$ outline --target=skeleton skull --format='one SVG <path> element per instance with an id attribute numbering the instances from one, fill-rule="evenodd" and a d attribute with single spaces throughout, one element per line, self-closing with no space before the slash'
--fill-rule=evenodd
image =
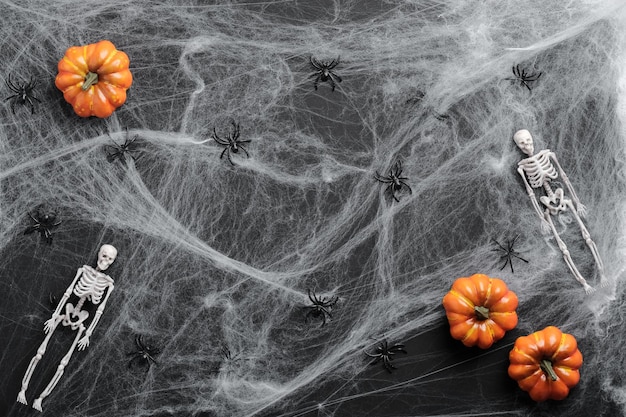
<path id="1" fill-rule="evenodd" d="M 514 134 L 513 139 L 520 150 L 528 156 L 532 156 L 534 152 L 534 148 L 533 141 L 532 137 L 529 131 L 524 129 L 518 131 Z"/>
<path id="2" fill-rule="evenodd" d="M 98 254 L 97 267 L 98 271 L 103 271 L 107 269 L 115 260 L 117 255 L 117 249 L 113 246 L 108 244 L 104 244 L 100 249 Z"/>

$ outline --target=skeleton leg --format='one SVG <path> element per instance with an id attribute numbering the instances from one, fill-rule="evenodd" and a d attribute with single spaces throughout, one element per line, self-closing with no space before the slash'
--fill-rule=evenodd
<path id="1" fill-rule="evenodd" d="M 605 275 L 603 262 L 597 249 L 595 242 L 591 238 L 591 236 L 587 229 L 582 220 L 575 209 L 572 202 L 568 200 L 568 205 L 571 211 L 579 225 L 582 235 L 594 258 L 600 277 L 600 285 L 603 287 L 608 285 L 608 281 Z"/>
<path id="2" fill-rule="evenodd" d="M 42 407 L 41 403 L 52 391 L 55 387 L 59 381 L 64 372 L 64 370 L 68 363 L 76 347 L 78 342 L 86 328 L 81 324 L 79 328 L 76 336 L 68 353 L 63 357 L 59 365 L 55 374 L 48 385 L 40 395 L 33 403 L 33 408 L 39 411 L 42 411 Z"/>
<path id="3" fill-rule="evenodd" d="M 51 337 L 60 321 L 61 321 L 62 317 L 59 317 L 56 322 L 53 328 L 49 332 L 42 343 L 39 347 L 35 356 L 31 360 L 26 372 L 23 378 L 20 392 L 18 394 L 17 401 L 23 404 L 27 404 L 27 401 L 25 395 L 27 389 L 31 378 L 38 363 L 42 358 L 47 349 L 47 345 Z"/>
<path id="4" fill-rule="evenodd" d="M 576 267 L 572 260 L 569 252 L 566 245 L 559 235 L 555 227 L 548 209 L 544 210 L 544 218 L 549 224 L 557 243 L 559 248 L 563 254 L 563 258 L 573 274 L 576 280 L 583 286 L 586 293 L 589 294 L 593 293 L 596 290 L 590 286 L 582 276 Z"/>

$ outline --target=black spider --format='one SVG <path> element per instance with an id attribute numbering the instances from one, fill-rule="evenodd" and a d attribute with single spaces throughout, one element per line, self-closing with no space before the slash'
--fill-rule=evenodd
<path id="1" fill-rule="evenodd" d="M 157 361 L 153 358 L 160 353 L 160 349 L 156 347 L 145 344 L 143 340 L 143 336 L 137 335 L 135 338 L 135 343 L 138 350 L 134 352 L 129 353 L 126 355 L 131 357 L 131 358 L 128 364 L 129 370 L 133 364 L 136 360 L 145 361 L 150 367 L 151 363 L 157 365 Z"/>
<path id="2" fill-rule="evenodd" d="M 221 348 L 221 353 L 223 360 L 220 365 L 216 370 L 224 372 L 228 374 L 233 373 L 239 374 L 240 370 L 239 366 L 241 361 L 246 361 L 251 359 L 247 358 L 241 356 L 241 352 L 232 353 L 230 349 L 224 344 Z"/>
<path id="3" fill-rule="evenodd" d="M 31 76 L 29 83 L 12 82 L 10 74 L 5 82 L 7 86 L 14 94 L 6 98 L 4 101 L 11 100 L 11 109 L 13 114 L 15 114 L 15 104 L 17 103 L 23 105 L 29 104 L 31 110 L 31 114 L 34 114 L 34 105 L 33 100 L 40 101 L 33 93 L 33 91 L 39 82 Z"/>
<path id="4" fill-rule="evenodd" d="M 136 135 L 131 138 L 128 133 L 126 130 L 126 136 L 124 142 L 120 145 L 111 138 L 110 139 L 114 146 L 105 146 L 107 154 L 107 161 L 111 163 L 117 159 L 122 162 L 126 162 L 126 155 L 130 156 L 133 161 L 137 161 L 140 156 L 135 156 L 134 153 L 140 152 L 138 148 L 138 144 L 136 143 L 137 135 Z"/>
<path id="5" fill-rule="evenodd" d="M 538 80 L 542 74 L 542 71 L 537 74 L 533 73 L 527 73 L 525 69 L 520 69 L 519 64 L 514 67 L 512 67 L 512 71 L 515 77 L 513 78 L 507 78 L 507 80 L 515 81 L 519 81 L 521 85 L 526 87 L 531 92 L 530 82 L 534 82 Z"/>
<path id="6" fill-rule="evenodd" d="M 392 372 L 392 369 L 397 369 L 391 362 L 393 359 L 394 355 L 400 352 L 407 354 L 408 353 L 404 348 L 404 344 L 395 344 L 389 347 L 387 340 L 383 338 L 383 341 L 377 346 L 374 355 L 366 352 L 366 355 L 374 359 L 370 364 L 372 365 L 377 363 L 382 360 L 384 368 L 390 373 Z"/>
<path id="7" fill-rule="evenodd" d="M 28 214 L 34 223 L 24 230 L 24 234 L 29 234 L 38 231 L 48 244 L 52 244 L 52 229 L 62 223 L 62 221 L 57 221 L 57 215 L 55 211 L 44 206 L 40 206 L 35 209 L 35 215 L 29 211 Z"/>
<path id="8" fill-rule="evenodd" d="M 508 263 L 511 269 L 511 272 L 514 273 L 512 261 L 512 256 L 526 263 L 529 262 L 525 259 L 520 257 L 518 252 L 513 249 L 515 242 L 519 238 L 519 234 L 512 240 L 507 240 L 507 246 L 505 247 L 498 242 L 494 239 L 492 239 L 499 247 L 491 250 L 494 251 L 503 252 L 504 254 L 500 256 L 500 259 L 506 258 L 505 262 L 500 269 L 501 271 L 505 268 Z"/>
<path id="9" fill-rule="evenodd" d="M 338 65 L 340 61 L 340 56 L 335 60 L 329 62 L 323 61 L 319 61 L 311 56 L 310 61 L 311 65 L 315 68 L 316 72 L 313 73 L 309 78 L 315 77 L 314 86 L 315 90 L 317 90 L 319 81 L 325 82 L 328 81 L 331 85 L 332 91 L 334 91 L 336 86 L 336 82 L 342 82 L 341 77 L 334 73 L 333 69 Z"/>
<path id="10" fill-rule="evenodd" d="M 305 307 L 309 310 L 304 318 L 306 322 L 310 316 L 317 318 L 321 317 L 322 321 L 320 327 L 325 325 L 327 317 L 332 319 L 332 315 L 331 313 L 333 306 L 338 302 L 338 297 L 331 297 L 327 299 L 326 297 L 319 297 L 313 292 L 308 289 L 308 297 L 312 303 L 312 304 Z"/>
<path id="11" fill-rule="evenodd" d="M 401 176 L 402 172 L 402 164 L 399 159 L 395 164 L 393 168 L 390 168 L 389 175 L 385 177 L 380 175 L 377 170 L 374 178 L 378 181 L 387 184 L 389 184 L 385 191 L 390 192 L 395 201 L 399 202 L 399 200 L 396 196 L 395 193 L 401 190 L 403 185 L 407 187 L 410 193 L 412 194 L 412 190 L 410 186 L 404 181 L 409 178 Z"/>
<path id="12" fill-rule="evenodd" d="M 220 156 L 221 160 L 226 152 L 229 161 L 233 166 L 234 164 L 231 158 L 231 153 L 237 154 L 241 148 L 246 155 L 249 159 L 249 154 L 242 144 L 251 142 L 251 140 L 240 140 L 240 125 L 232 121 L 233 128 L 233 132 L 228 134 L 228 135 L 224 140 L 217 135 L 215 127 L 213 138 L 217 143 L 225 147 Z"/>
<path id="13" fill-rule="evenodd" d="M 224 346 L 221 347 L 221 351 L 222 355 L 226 361 L 231 362 L 235 362 L 239 360 L 238 355 L 239 357 L 240 352 L 233 354 L 232 353 L 228 347 L 224 345 Z"/>

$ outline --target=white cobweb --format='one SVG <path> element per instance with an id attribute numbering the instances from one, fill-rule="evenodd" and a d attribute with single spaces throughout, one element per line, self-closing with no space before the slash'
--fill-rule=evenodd
<path id="1" fill-rule="evenodd" d="M 590 406 L 599 414 L 626 410 L 623 342 L 624 272 L 625 24 L 622 2 L 378 1 L 160 2 L 156 1 L 0 1 L 0 76 L 15 81 L 39 80 L 35 110 L 5 102 L 0 114 L 0 247 L 5 261 L 0 269 L 2 353 L 0 357 L 0 409 L 23 416 L 32 409 L 14 402 L 22 376 L 43 338 L 43 323 L 50 315 L 49 294 L 60 298 L 79 266 L 92 262 L 101 243 L 115 244 L 120 254 L 110 273 L 117 285 L 87 351 L 75 353 L 57 387 L 42 405 L 49 416 L 331 416 L 366 415 L 575 415 Z M 589 213 L 586 222 L 605 262 L 610 285 L 588 297 L 570 274 L 553 239 L 545 237 L 515 168 L 522 157 L 511 136 L 523 127 L 533 132 L 537 148 L 554 150 Z M 68 46 L 95 42 L 107 38 L 129 55 L 134 79 L 126 104 L 105 120 L 77 118 L 55 87 L 56 64 Z M 431 336 L 448 332 L 441 301 L 454 279 L 480 272 L 503 278 L 520 299 L 518 328 L 487 352 L 459 349 L 459 342 Z M 507 355 L 516 336 L 526 334 L 554 324 L 577 337 L 585 359 L 581 382 L 565 402 L 535 405 L 506 377 Z M 33 376 L 27 395 L 30 404 L 47 384 L 73 337 L 59 330 Z M 564 221 L 558 225 L 577 265 L 593 286 L 598 286 L 593 261 L 575 224 Z M 370 367 L 364 353 L 382 339 L 406 343 L 409 353 L 394 360 L 399 369 L 391 376 L 379 365 Z M 27 213 L 43 203 L 55 210 L 60 221 L 50 246 L 36 235 L 23 235 L 30 222 Z M 251 158 L 234 153 L 232 166 L 211 137 L 214 128 L 225 136 L 236 122 Z M 344 79 L 333 92 L 325 81 L 314 91 L 310 55 L 325 62 L 341 57 L 335 72 Z M 308 289 L 323 297 L 340 297 L 325 327 L 314 316 L 305 321 Z M 386 175 L 398 159 L 413 193 L 404 188 L 395 203 L 373 174 Z M 137 334 L 161 349 L 156 365 L 128 364 Z M 107 146 L 137 136 L 138 161 L 107 161 Z M 516 249 L 529 263 L 514 260 L 515 273 L 503 265 L 492 239 L 502 243 L 519 235 Z M 530 90 L 509 79 L 517 66 L 542 75 Z M 508 394 L 489 393 L 494 383 Z"/>

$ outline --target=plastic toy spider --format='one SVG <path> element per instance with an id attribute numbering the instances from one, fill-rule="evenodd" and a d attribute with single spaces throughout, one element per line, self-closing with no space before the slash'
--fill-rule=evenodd
<path id="1" fill-rule="evenodd" d="M 521 85 L 525 86 L 531 92 L 530 82 L 534 82 L 538 80 L 542 74 L 542 71 L 537 74 L 532 73 L 528 73 L 523 69 L 520 70 L 519 64 L 514 67 L 512 67 L 512 71 L 515 77 L 513 78 L 507 78 L 507 80 L 515 81 L 519 81 Z"/>
<path id="2" fill-rule="evenodd" d="M 34 114 L 34 105 L 33 100 L 40 102 L 40 101 L 33 93 L 34 88 L 38 85 L 38 81 L 31 76 L 29 83 L 21 83 L 17 82 L 15 83 L 11 81 L 11 77 L 10 74 L 5 82 L 7 86 L 14 94 L 6 98 L 5 101 L 11 100 L 11 109 L 13 114 L 15 114 L 15 104 L 25 105 L 28 104 L 31 109 L 31 114 Z"/>
<path id="3" fill-rule="evenodd" d="M 213 138 L 219 145 L 226 146 L 220 155 L 220 159 L 222 159 L 225 153 L 229 161 L 232 165 L 235 165 L 232 160 L 231 155 L 233 153 L 237 154 L 241 148 L 246 155 L 249 159 L 249 154 L 242 144 L 251 142 L 251 140 L 240 140 L 240 125 L 232 121 L 233 132 L 228 134 L 228 136 L 224 139 L 220 138 L 217 134 L 215 128 Z"/>
<path id="4" fill-rule="evenodd" d="M 331 315 L 332 307 L 338 302 L 338 297 L 331 297 L 328 299 L 325 297 L 319 297 L 313 292 L 307 289 L 308 297 L 312 303 L 312 304 L 305 307 L 309 310 L 306 315 L 305 320 L 307 322 L 310 316 L 316 318 L 321 317 L 322 321 L 321 327 L 325 325 L 327 317 L 332 319 L 332 313 Z"/>
<path id="5" fill-rule="evenodd" d="M 507 246 L 505 247 L 498 242 L 494 239 L 492 239 L 499 247 L 491 250 L 494 251 L 503 252 L 504 254 L 500 256 L 500 259 L 506 258 L 505 262 L 500 269 L 502 271 L 509 263 L 511 270 L 513 274 L 514 272 L 512 261 L 512 256 L 528 264 L 527 260 L 519 256 L 519 252 L 515 251 L 513 248 L 516 241 L 519 237 L 519 233 L 513 240 L 507 240 Z"/>
<path id="6" fill-rule="evenodd" d="M 36 231 L 40 233 L 40 235 L 48 244 L 52 244 L 52 229 L 62 223 L 61 221 L 56 221 L 57 216 L 55 211 L 39 205 L 35 211 L 34 215 L 29 210 L 28 215 L 34 221 L 32 225 L 25 229 L 24 234 L 30 234 Z"/>
<path id="7" fill-rule="evenodd" d="M 135 343 L 138 350 L 134 352 L 129 353 L 126 355 L 131 357 L 131 358 L 128 364 L 129 370 L 132 366 L 136 360 L 145 361 L 149 366 L 153 364 L 157 365 L 157 361 L 153 358 L 160 353 L 160 349 L 158 347 L 150 346 L 144 343 L 143 336 L 137 335 L 135 338 Z"/>
<path id="8" fill-rule="evenodd" d="M 412 190 L 410 186 L 404 181 L 409 179 L 401 176 L 402 172 L 402 166 L 401 161 L 398 160 L 395 164 L 393 168 L 389 170 L 389 175 L 385 177 L 380 175 L 377 170 L 374 178 L 378 181 L 387 184 L 389 184 L 385 191 L 390 193 L 395 201 L 399 203 L 399 199 L 396 197 L 396 193 L 402 190 L 402 186 L 406 186 L 410 193 L 412 194 Z"/>
<path id="9" fill-rule="evenodd" d="M 223 356 L 225 360 L 231 362 L 235 362 L 239 360 L 238 355 L 239 357 L 240 352 L 233 354 L 227 346 L 222 346 L 221 349 L 222 356 Z"/>
<path id="10" fill-rule="evenodd" d="M 107 161 L 111 163 L 117 159 L 122 162 L 125 162 L 127 159 L 127 155 L 131 157 L 133 161 L 137 161 L 140 156 L 134 156 L 135 153 L 139 152 L 138 146 L 139 145 L 135 142 L 137 138 L 137 134 L 131 138 L 126 130 L 126 137 L 123 143 L 119 144 L 111 138 L 110 139 L 114 146 L 106 146 L 107 157 Z"/>
<path id="11" fill-rule="evenodd" d="M 374 354 L 366 352 L 366 355 L 375 359 L 369 364 L 371 365 L 375 364 L 382 360 L 383 366 L 390 374 L 393 369 L 397 369 L 391 362 L 396 354 L 400 352 L 407 354 L 408 352 L 404 348 L 404 344 L 395 344 L 389 347 L 387 340 L 383 339 L 377 347 Z"/>
<path id="12" fill-rule="evenodd" d="M 336 82 L 342 82 L 341 77 L 334 73 L 333 69 L 338 65 L 340 61 L 340 56 L 335 60 L 328 62 L 322 61 L 318 61 L 311 56 L 310 61 L 311 65 L 315 68 L 316 72 L 312 74 L 309 78 L 315 77 L 314 86 L 315 90 L 319 89 L 318 88 L 318 84 L 320 81 L 324 82 L 328 81 L 331 85 L 332 91 L 334 91 L 336 86 Z"/>

